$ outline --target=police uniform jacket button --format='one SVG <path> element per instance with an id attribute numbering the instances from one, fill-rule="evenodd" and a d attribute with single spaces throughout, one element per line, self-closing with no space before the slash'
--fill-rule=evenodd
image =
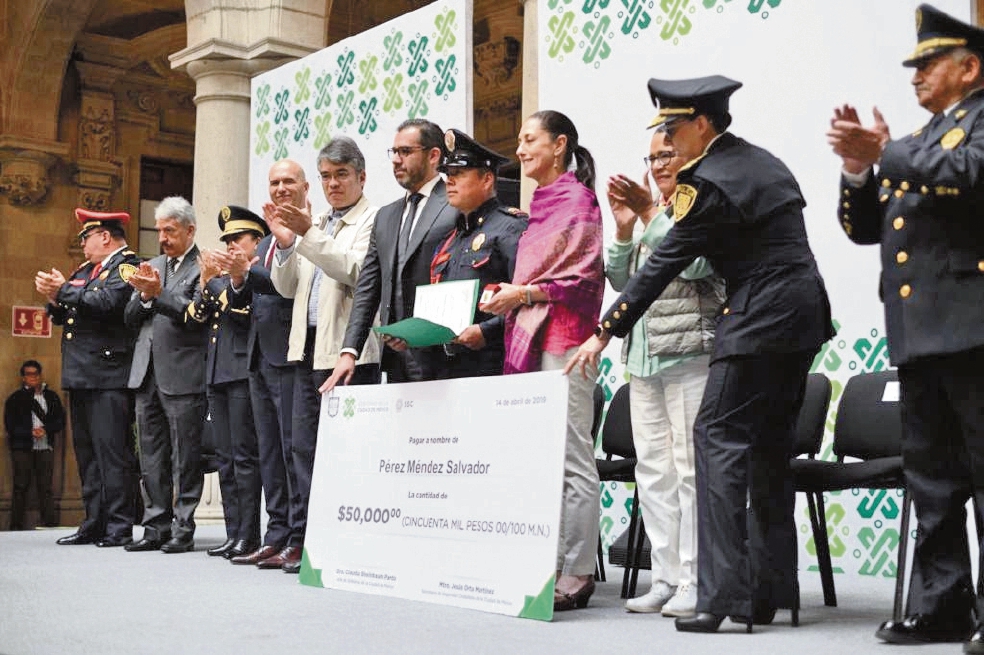
<path id="1" fill-rule="evenodd" d="M 71 340 L 73 337 L 73 333 L 69 332 L 65 334 L 65 339 L 67 340 Z"/>
<path id="2" fill-rule="evenodd" d="M 900 230 L 905 226 L 905 221 L 903 217 L 899 216 L 893 220 L 893 228 L 896 230 Z"/>
<path id="3" fill-rule="evenodd" d="M 67 321 L 66 321 L 68 325 L 72 325 L 75 323 L 75 319 L 73 318 L 68 318 Z"/>
<path id="4" fill-rule="evenodd" d="M 903 251 L 899 251 L 896 256 L 896 260 L 898 264 L 903 264 L 907 261 L 909 257 L 907 252 Z"/>
<path id="5" fill-rule="evenodd" d="M 910 285 L 906 284 L 900 287 L 899 293 L 902 298 L 908 298 L 911 294 L 912 290 Z"/>

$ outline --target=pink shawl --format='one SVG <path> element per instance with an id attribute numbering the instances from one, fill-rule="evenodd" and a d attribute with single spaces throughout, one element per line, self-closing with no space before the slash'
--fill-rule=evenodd
<path id="1" fill-rule="evenodd" d="M 595 193 L 575 179 L 574 173 L 567 172 L 552 183 L 535 191 L 531 203 L 528 228 L 519 241 L 513 284 L 519 285 L 536 284 L 548 294 L 549 302 L 523 305 L 505 318 L 505 356 L 504 374 L 539 371 L 545 330 L 557 331 L 572 345 L 577 345 L 590 336 L 599 316 L 604 290 L 603 242 L 601 214 Z"/>

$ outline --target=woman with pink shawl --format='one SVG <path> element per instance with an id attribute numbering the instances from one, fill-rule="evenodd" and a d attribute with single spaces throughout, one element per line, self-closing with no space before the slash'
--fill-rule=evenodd
<path id="1" fill-rule="evenodd" d="M 578 143 L 578 132 L 567 116 L 550 110 L 535 113 L 526 120 L 520 132 L 517 153 L 524 175 L 538 182 L 530 207 L 528 228 L 519 241 L 513 284 L 500 284 L 500 290 L 482 309 L 505 316 L 505 374 L 562 369 L 581 343 L 592 334 L 602 302 L 604 287 L 602 220 L 594 188 L 594 162 L 589 152 Z M 594 590 L 593 572 L 598 532 L 599 482 L 591 433 L 594 377 L 570 376 L 563 502 L 554 604 L 555 611 L 584 608 Z"/>

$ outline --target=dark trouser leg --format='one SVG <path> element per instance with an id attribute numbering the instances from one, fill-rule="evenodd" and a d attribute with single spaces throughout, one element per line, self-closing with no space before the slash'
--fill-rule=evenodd
<path id="1" fill-rule="evenodd" d="M 56 525 L 52 488 L 52 480 L 54 456 L 53 449 L 33 451 L 33 477 L 39 504 L 39 515 L 38 524 L 49 527 Z"/>
<path id="2" fill-rule="evenodd" d="M 966 622 L 973 596 L 966 522 L 965 502 L 974 494 L 979 510 L 984 487 L 984 389 L 979 366 L 984 363 L 984 348 L 949 356 L 929 358 L 899 367 L 904 427 L 902 450 L 907 489 L 914 503 L 918 526 L 906 614 L 927 614 Z"/>
<path id="3" fill-rule="evenodd" d="M 93 392 L 86 390 L 69 390 L 70 409 L 74 451 L 82 488 L 82 499 L 85 512 L 85 516 L 79 529 L 80 532 L 97 537 L 105 535 L 105 518 L 102 514 L 101 499 L 101 475 L 94 447 L 94 435 L 92 431 L 92 402 Z"/>
<path id="4" fill-rule="evenodd" d="M 194 512 L 200 502 L 203 486 L 203 474 L 201 466 L 202 433 L 206 412 L 206 399 L 204 394 L 190 394 L 176 395 L 160 394 L 161 402 L 168 420 L 170 431 L 169 435 L 173 461 L 173 486 L 176 490 L 174 502 L 174 523 L 172 527 L 172 536 L 176 538 L 190 538 L 195 532 Z"/>
<path id="5" fill-rule="evenodd" d="M 24 520 L 26 509 L 27 494 L 29 489 L 32 475 L 32 450 L 11 450 L 11 460 L 13 472 L 13 486 L 11 502 L 9 530 L 24 530 Z"/>
<path id="6" fill-rule="evenodd" d="M 227 539 L 238 539 L 240 517 L 236 484 L 230 421 L 229 400 L 227 392 L 227 385 L 209 386 L 207 395 L 214 450 L 217 459 L 218 473 Z"/>
<path id="7" fill-rule="evenodd" d="M 314 461 L 320 410 L 320 395 L 312 381 L 311 357 L 307 356 L 303 362 L 298 363 L 295 369 L 295 381 L 293 392 L 292 463 L 298 497 L 298 502 L 296 522 L 292 527 L 289 546 L 303 546 L 307 522 L 307 512 Z"/>
<path id="8" fill-rule="evenodd" d="M 231 431 L 232 447 L 235 475 L 236 493 L 238 500 L 239 529 L 236 537 L 252 544 L 258 544 L 260 535 L 260 516 L 261 484 L 258 460 L 258 446 L 250 399 L 248 382 L 243 380 L 227 384 L 227 394 Z"/>
<path id="9" fill-rule="evenodd" d="M 789 466 L 796 422 L 802 405 L 806 381 L 813 355 L 805 354 L 798 360 L 793 356 L 784 356 L 773 361 L 770 366 L 776 385 L 760 418 L 761 429 L 752 450 L 749 490 L 750 505 L 749 548 L 753 586 L 753 601 L 756 608 L 793 608 L 797 600 L 797 535 L 795 525 L 795 491 Z"/>
<path id="10" fill-rule="evenodd" d="M 724 615 L 751 615 L 752 599 L 763 600 L 754 589 L 749 551 L 747 502 L 751 500 L 759 541 L 778 550 L 766 557 L 755 547 L 755 555 L 762 560 L 753 566 L 768 593 L 777 593 L 776 587 L 795 579 L 794 532 L 788 469 L 780 464 L 791 448 L 793 429 L 811 356 L 805 353 L 785 355 L 764 355 L 723 359 L 711 363 L 705 393 L 695 427 L 696 476 L 698 511 L 698 611 Z M 766 470 L 775 464 L 775 480 L 767 480 Z M 769 493 L 779 493 L 778 499 L 766 498 Z"/>
<path id="11" fill-rule="evenodd" d="M 90 395 L 91 409 L 91 421 L 94 449 L 101 476 L 101 504 L 106 535 L 115 536 L 132 536 L 134 500 L 131 495 L 134 489 L 133 478 L 135 474 L 135 466 L 130 443 L 133 437 L 130 429 L 132 409 L 130 392 L 125 390 L 98 390 Z"/>
<path id="12" fill-rule="evenodd" d="M 290 530 L 289 516 L 290 500 L 290 485 L 288 479 L 284 444 L 286 439 L 289 443 L 293 378 L 293 367 L 272 367 L 261 361 L 256 371 L 250 372 L 249 383 L 251 401 L 256 430 L 260 472 L 268 519 L 263 544 L 279 548 L 286 544 Z"/>
<path id="13" fill-rule="evenodd" d="M 170 537 L 173 517 L 173 500 L 174 486 L 172 476 L 172 458 L 170 430 L 152 372 L 136 395 L 136 409 L 140 446 L 140 464 L 145 496 L 143 517 L 144 537 L 150 539 L 166 539 Z"/>

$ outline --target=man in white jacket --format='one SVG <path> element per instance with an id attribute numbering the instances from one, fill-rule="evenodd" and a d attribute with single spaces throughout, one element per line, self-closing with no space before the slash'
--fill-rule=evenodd
<path id="1" fill-rule="evenodd" d="M 293 298 L 294 302 L 287 360 L 297 363 L 293 398 L 292 451 L 299 501 L 299 516 L 289 541 L 290 545 L 303 546 L 320 411 L 319 386 L 331 375 L 338 357 L 351 310 L 356 282 L 368 249 L 377 207 L 371 205 L 363 193 L 366 177 L 364 156 L 352 138 L 340 136 L 331 140 L 318 154 L 318 170 L 330 210 L 312 219 L 309 202 L 301 206 L 290 203 L 265 208 L 277 245 L 271 275 L 275 288 L 284 296 Z M 378 378 L 379 346 L 373 337 L 363 351 L 356 368 L 354 383 L 375 383 Z M 303 172 L 297 163 L 286 160 L 275 165 L 299 171 L 302 179 Z M 299 560 L 281 566 L 287 572 L 299 572 Z"/>

